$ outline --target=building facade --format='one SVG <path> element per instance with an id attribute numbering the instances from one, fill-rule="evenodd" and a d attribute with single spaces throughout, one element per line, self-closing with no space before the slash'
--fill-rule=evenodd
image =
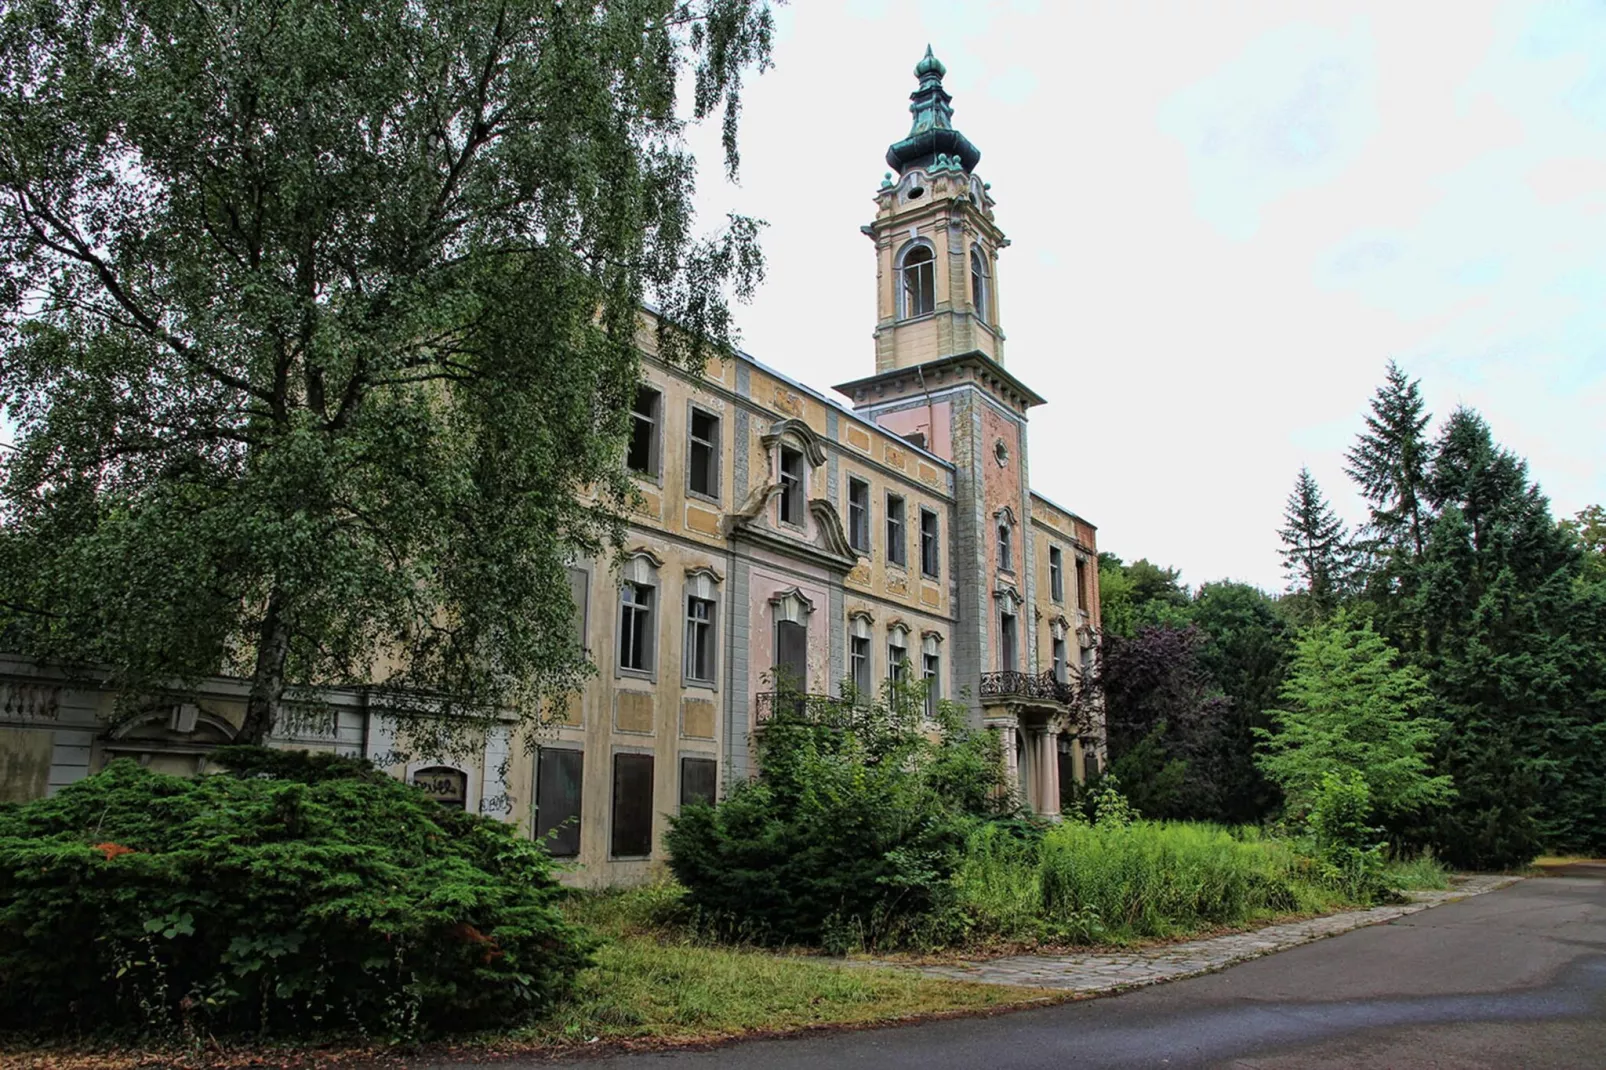
<path id="1" fill-rule="evenodd" d="M 714 797 L 755 771 L 752 743 L 780 681 L 815 694 L 873 693 L 889 678 L 908 674 L 1001 734 L 1012 779 L 1028 807 L 1057 814 L 1062 777 L 1082 778 L 1102 742 L 1069 714 L 1071 687 L 1092 660 L 1099 624 L 1094 526 L 1030 490 L 1026 418 L 1043 399 L 1005 369 L 998 258 L 1009 242 L 995 224 L 991 192 L 975 171 L 981 154 L 954 126 L 942 66 L 929 51 L 917 67 L 910 134 L 890 147 L 873 223 L 862 228 L 875 249 L 877 310 L 873 374 L 836 387 L 845 404 L 743 354 L 712 360 L 698 376 L 656 360 L 650 323 L 642 331 L 644 370 L 627 457 L 639 494 L 618 559 L 576 562 L 570 573 L 578 625 L 598 673 L 559 709 L 533 754 L 493 731 L 482 754 L 417 761 L 394 770 L 450 802 L 513 819 L 576 863 L 573 879 L 593 885 L 644 880 L 662 852 L 668 817 L 689 799 Z M 21 663 L 0 663 L 0 771 L 7 773 L 0 797 L 29 797 L 70 782 L 121 753 L 176 772 L 194 771 L 241 720 L 243 687 L 223 680 L 192 703 L 159 705 L 146 717 L 105 733 L 112 698 L 75 689 Z M 275 743 L 384 758 L 391 747 L 385 717 L 367 710 L 361 692 L 330 692 L 323 720 L 287 728 Z"/>

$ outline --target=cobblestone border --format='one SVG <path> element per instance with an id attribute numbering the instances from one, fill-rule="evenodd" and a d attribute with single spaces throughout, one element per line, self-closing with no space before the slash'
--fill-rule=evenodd
<path id="1" fill-rule="evenodd" d="M 1208 973 L 1248 960 L 1364 927 L 1389 921 L 1450 902 L 1504 888 L 1523 878 L 1512 876 L 1476 876 L 1460 879 L 1447 891 L 1412 893 L 1410 902 L 1336 914 L 1304 921 L 1272 925 L 1253 931 L 1120 953 L 1059 956 L 1025 955 L 936 966 L 913 967 L 923 974 L 938 978 L 1069 991 L 1082 995 L 1096 995 Z"/>

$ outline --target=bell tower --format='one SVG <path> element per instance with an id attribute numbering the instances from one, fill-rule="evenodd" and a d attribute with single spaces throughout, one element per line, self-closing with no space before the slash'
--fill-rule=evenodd
<path id="1" fill-rule="evenodd" d="M 885 159 L 894 171 L 887 174 L 877 194 L 875 221 L 862 230 L 875 241 L 878 265 L 876 372 L 913 367 L 941 356 L 974 351 L 1002 364 L 1004 337 L 999 316 L 997 256 L 1009 243 L 995 223 L 989 187 L 974 173 L 981 151 L 952 125 L 952 99 L 941 83 L 947 70 L 929 48 L 914 70 L 919 85 L 911 95 L 912 124 L 908 136 L 890 146 Z"/>
<path id="2" fill-rule="evenodd" d="M 874 374 L 835 387 L 852 401 L 857 414 L 948 464 L 952 505 L 944 575 L 951 581 L 957 618 L 951 657 L 959 693 L 967 694 L 977 723 L 983 719 L 982 675 L 1038 672 L 1030 611 L 1035 604 L 1035 556 L 1026 431 L 1027 411 L 1045 400 L 1005 369 L 997 256 L 1009 243 L 995 221 L 992 193 L 976 172 L 982 152 L 953 125 L 952 99 L 942 85 L 946 70 L 928 47 L 914 72 L 918 82 L 909 106 L 913 121 L 907 135 L 887 148 L 886 161 L 892 168 L 875 194 L 875 220 L 860 229 L 876 246 L 877 282 Z"/>

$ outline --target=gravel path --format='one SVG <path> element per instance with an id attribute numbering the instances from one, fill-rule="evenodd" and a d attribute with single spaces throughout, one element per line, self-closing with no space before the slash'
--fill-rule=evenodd
<path id="1" fill-rule="evenodd" d="M 987 983 L 1038 987 L 1089 994 L 1100 994 L 1212 972 L 1243 961 L 1360 928 L 1386 922 L 1446 903 L 1503 888 L 1522 878 L 1502 876 L 1475 876 L 1456 879 L 1448 891 L 1411 893 L 1411 902 L 1336 914 L 1310 920 L 1274 925 L 1248 932 L 1118 953 L 1064 955 L 1024 955 L 913 968 L 929 976 Z"/>

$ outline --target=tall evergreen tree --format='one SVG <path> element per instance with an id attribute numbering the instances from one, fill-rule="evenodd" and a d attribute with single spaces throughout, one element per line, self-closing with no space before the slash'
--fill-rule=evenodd
<path id="1" fill-rule="evenodd" d="M 1488 426 L 1477 414 L 1463 408 L 1451 416 L 1438 440 L 1427 481 L 1428 502 L 1439 515 L 1427 535 L 1411 608 L 1422 629 L 1417 659 L 1427 670 L 1453 731 L 1447 734 L 1438 769 L 1454 777 L 1460 794 L 1435 831 L 1443 855 L 1454 864 L 1491 866 L 1523 863 L 1545 845 L 1591 850 L 1606 841 L 1606 729 L 1601 702 L 1606 693 L 1606 619 L 1594 585 L 1581 584 L 1582 556 L 1569 534 L 1555 523 L 1539 487 L 1529 481 L 1526 463 L 1494 442 Z"/>
<path id="2" fill-rule="evenodd" d="M 1290 591 L 1299 594 L 1304 601 L 1307 621 L 1313 622 L 1327 618 L 1336 609 L 1348 578 L 1350 553 L 1345 527 L 1322 495 L 1319 487 L 1307 468 L 1302 468 L 1285 508 L 1285 524 L 1279 533 L 1284 545 L 1280 552 L 1290 581 Z"/>
<path id="3" fill-rule="evenodd" d="M 1426 517 L 1423 504 L 1431 447 L 1425 433 L 1432 416 L 1426 411 L 1418 382 L 1408 377 L 1392 359 L 1387 366 L 1385 383 L 1371 401 L 1371 413 L 1365 417 L 1366 430 L 1346 456 L 1346 470 L 1372 508 L 1367 534 L 1383 548 L 1420 556 L 1424 547 Z"/>

